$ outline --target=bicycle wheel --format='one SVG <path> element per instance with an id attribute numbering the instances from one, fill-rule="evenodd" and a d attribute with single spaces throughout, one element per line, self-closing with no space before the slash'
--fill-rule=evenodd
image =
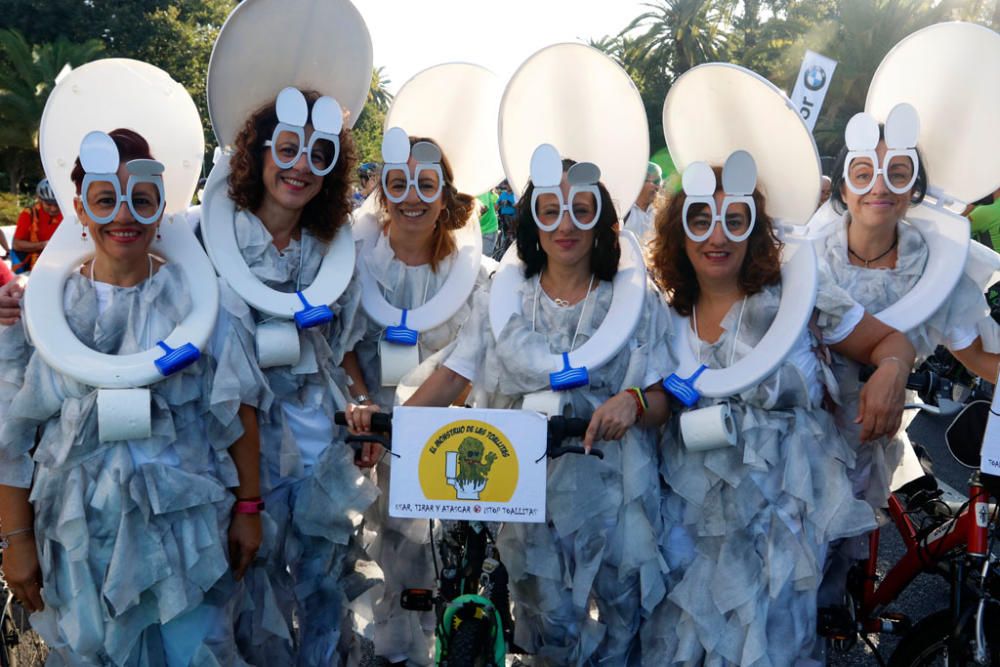
<path id="1" fill-rule="evenodd" d="M 11 645 L 16 641 L 17 637 L 16 629 L 8 613 L 8 608 L 0 608 L 0 643 L 0 667 L 16 667 L 13 651 Z"/>
<path id="2" fill-rule="evenodd" d="M 48 649 L 39 635 L 32 629 L 28 618 L 29 614 L 17 602 L 11 601 L 3 618 L 3 645 L 0 654 L 7 663 L 0 662 L 0 667 L 34 667 L 43 665 L 48 654 Z"/>
<path id="3" fill-rule="evenodd" d="M 974 640 L 971 627 L 964 628 L 960 639 L 954 641 L 951 636 L 953 628 L 952 613 L 948 610 L 940 610 L 918 622 L 901 640 L 889 660 L 888 667 L 946 667 L 979 665 L 974 659 Z M 989 664 L 995 665 L 1000 664 L 1000 648 L 995 639 L 1000 631 L 1000 618 L 995 610 L 987 610 L 985 635 L 988 643 Z"/>
<path id="4" fill-rule="evenodd" d="M 448 667 L 487 667 L 493 664 L 493 641 L 490 636 L 490 625 L 487 621 L 478 619 L 465 619 L 450 637 L 447 660 L 441 662 Z"/>

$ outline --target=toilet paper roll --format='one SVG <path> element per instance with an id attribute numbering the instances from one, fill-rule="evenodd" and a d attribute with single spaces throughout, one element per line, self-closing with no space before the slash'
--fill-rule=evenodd
<path id="1" fill-rule="evenodd" d="M 297 365 L 300 358 L 300 344 L 298 331 L 294 323 L 290 321 L 271 321 L 258 324 L 256 335 L 256 349 L 260 368 Z"/>
<path id="2" fill-rule="evenodd" d="M 386 386 L 396 386 L 405 375 L 418 366 L 420 362 L 418 345 L 404 345 L 390 342 L 383 339 L 379 343 L 379 349 L 381 368 L 381 385 Z"/>
<path id="3" fill-rule="evenodd" d="M 728 402 L 713 406 L 682 413 L 680 419 L 680 427 L 682 439 L 687 450 L 692 451 L 704 451 L 729 446 L 734 446 L 737 442 L 736 425 Z"/>
<path id="4" fill-rule="evenodd" d="M 529 393 L 525 395 L 521 409 L 539 412 L 550 417 L 553 416 L 571 416 L 571 404 L 568 394 L 564 392 L 542 391 Z"/>
<path id="5" fill-rule="evenodd" d="M 151 437 L 151 393 L 146 387 L 137 389 L 98 389 L 97 401 L 99 437 L 101 442 L 145 439 Z"/>

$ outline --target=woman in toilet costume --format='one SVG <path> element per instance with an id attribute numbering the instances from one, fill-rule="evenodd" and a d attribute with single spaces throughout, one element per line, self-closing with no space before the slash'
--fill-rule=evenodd
<path id="1" fill-rule="evenodd" d="M 387 130 L 382 145 L 383 168 L 374 199 L 357 213 L 353 231 L 359 245 L 358 262 L 365 336 L 355 349 L 356 360 L 350 389 L 354 404 L 376 403 L 385 411 L 402 402 L 437 368 L 470 312 L 473 292 L 488 280 L 488 268 L 496 263 L 483 257 L 476 202 L 467 192 L 487 191 L 503 174 L 496 141 L 496 112 L 501 90 L 497 77 L 481 67 L 462 62 L 437 65 L 415 76 L 400 89 L 387 115 L 387 123 L 404 122 L 433 139 L 410 137 L 399 126 Z M 382 496 L 366 515 L 365 532 L 373 541 L 368 552 L 379 563 L 385 578 L 385 591 L 375 605 L 374 652 L 394 663 L 408 658 L 414 664 L 429 664 L 433 647 L 435 614 L 411 612 L 399 606 L 403 588 L 433 588 L 435 578 L 426 520 L 391 519 L 388 515 L 390 458 L 382 457 L 375 470 Z M 440 96 L 460 88 L 468 106 L 455 107 L 453 114 L 439 105 Z M 349 412 L 350 426 L 362 430 L 368 427 L 366 411 Z M 481 136 L 484 140 L 467 145 L 469 137 Z M 454 148 L 458 162 L 453 162 L 447 148 Z"/>
<path id="2" fill-rule="evenodd" d="M 892 433 L 899 423 L 904 382 L 914 353 L 905 338 L 869 315 L 826 278 L 818 279 L 811 245 L 786 231 L 783 246 L 769 211 L 779 211 L 785 220 L 806 220 L 819 193 L 818 159 L 807 129 L 782 93 L 751 71 L 717 63 L 692 69 L 673 85 L 664 106 L 665 133 L 672 155 L 683 172 L 683 189 L 657 217 L 650 268 L 677 316 L 673 349 L 681 369 L 664 384 L 689 409 L 669 426 L 662 442 L 664 556 L 670 569 L 670 593 L 642 629 L 643 660 L 651 664 L 731 665 L 809 665 L 816 633 L 816 597 L 828 541 L 862 533 L 875 524 L 871 509 L 853 497 L 847 475 L 853 456 L 822 405 L 827 373 L 814 350 L 821 342 L 852 358 L 879 367 L 866 389 L 859 419 L 866 433 Z M 696 138 L 676 122 L 705 107 L 731 110 Z M 689 158 L 700 151 L 710 156 L 730 152 L 721 167 Z M 812 191 L 785 193 L 800 177 Z M 725 127 L 756 128 L 734 138 Z M 735 146 L 759 148 L 760 160 Z"/>
<path id="3" fill-rule="evenodd" d="M 853 116 L 845 130 L 845 145 L 835 166 L 831 202 L 819 210 L 813 223 L 822 236 L 815 246 L 828 265 L 836 282 L 871 313 L 907 334 L 920 360 L 933 353 L 938 344 L 946 346 L 971 372 L 995 383 L 1000 362 L 1000 344 L 983 293 L 998 263 L 996 254 L 970 239 L 968 220 L 944 207 L 949 199 L 972 201 L 994 188 L 1000 171 L 998 124 L 992 111 L 1000 96 L 983 96 L 951 71 L 932 66 L 916 78 L 912 69 L 934 64 L 934 55 L 948 49 L 951 63 L 1000 63 L 1000 36 L 980 26 L 952 22 L 914 33 L 888 53 L 872 81 L 865 112 Z M 859 455 L 852 476 L 856 493 L 877 509 L 884 508 L 890 491 L 923 474 L 913 454 L 905 429 L 912 413 L 896 435 L 874 440 L 864 437 L 850 419 L 861 388 L 856 364 L 837 356 L 833 365 L 843 404 L 837 424 Z M 849 560 L 867 558 L 867 542 L 857 539 L 839 549 L 829 585 L 832 598 L 820 602 L 837 604 L 842 596 Z"/>
<path id="4" fill-rule="evenodd" d="M 233 567 L 241 578 L 261 541 L 257 443 L 253 412 L 240 410 L 238 378 L 250 375 L 253 364 L 222 320 L 216 326 L 217 278 L 182 217 L 167 218 L 183 209 L 194 190 L 204 143 L 197 110 L 183 88 L 158 69 L 135 60 L 97 61 L 72 71 L 49 96 L 39 137 L 43 162 L 65 210 L 73 211 L 83 228 L 66 221 L 40 260 L 27 293 L 24 321 L 0 330 L 0 498 L 5 577 L 26 608 L 36 612 L 30 620 L 51 650 L 47 665 L 241 665 L 233 635 Z M 130 129 L 84 132 L 91 122 L 132 122 L 152 141 Z"/>
<path id="5" fill-rule="evenodd" d="M 256 0 L 238 5 L 225 24 L 214 49 L 208 75 L 209 107 L 216 135 L 224 151 L 206 183 L 200 227 L 207 251 L 235 298 L 222 301 L 246 345 L 256 351 L 265 379 L 258 402 L 261 449 L 261 486 L 271 524 L 258 560 L 246 577 L 248 597 L 236 629 L 243 657 L 257 665 L 321 665 L 342 663 L 349 602 L 373 583 L 354 570 L 362 550 L 353 539 L 362 514 L 378 492 L 356 466 L 342 430 L 333 425 L 333 412 L 344 407 L 349 380 L 339 365 L 357 341 L 355 321 L 361 291 L 352 280 L 354 252 L 349 223 L 354 147 L 339 101 L 357 118 L 370 82 L 371 47 L 364 21 L 349 2 L 306 2 L 290 4 L 276 0 Z M 259 53 L 273 34 L 295 34 L 312 57 L 305 62 L 282 62 L 273 52 Z"/>
<path id="6" fill-rule="evenodd" d="M 584 67 L 594 75 L 585 87 L 549 87 L 555 107 L 581 109 L 579 95 L 593 101 L 583 122 L 603 123 L 616 117 L 610 103 L 593 96 L 594 90 L 622 92 L 608 97 L 641 123 L 642 105 L 623 72 L 601 54 L 583 45 L 566 44 L 545 48 L 526 62 L 508 85 L 501 111 L 501 149 L 509 181 L 523 192 L 518 210 L 517 239 L 490 285 L 476 293 L 470 317 L 463 326 L 454 351 L 410 399 L 409 405 L 448 405 L 472 382 L 471 400 L 477 407 L 538 409 L 549 414 L 568 413 L 591 419 L 585 444 L 602 448 L 605 459 L 570 455 L 548 462 L 547 523 L 503 525 L 498 538 L 500 557 L 508 569 L 515 616 L 515 643 L 533 654 L 536 664 L 577 665 L 596 663 L 625 664 L 638 659 L 636 636 L 642 608 L 652 609 L 663 593 L 663 576 L 655 546 L 658 515 L 653 436 L 647 428 L 666 419 L 666 395 L 654 385 L 664 353 L 665 311 L 656 293 L 647 284 L 638 243 L 631 233 L 616 234 L 618 218 L 613 201 L 632 202 L 640 179 L 630 167 L 644 169 L 647 132 L 623 133 L 621 143 L 575 144 L 571 136 L 558 139 L 591 155 L 605 156 L 620 172 L 606 175 L 616 189 L 609 192 L 595 163 L 564 161 L 550 143 L 528 147 L 525 134 L 510 132 L 524 96 L 535 97 L 563 66 Z M 590 604 L 597 603 L 599 619 L 589 617 Z"/>

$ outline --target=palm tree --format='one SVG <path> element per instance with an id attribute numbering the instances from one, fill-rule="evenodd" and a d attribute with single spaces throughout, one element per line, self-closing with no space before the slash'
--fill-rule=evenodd
<path id="1" fill-rule="evenodd" d="M 662 0 L 656 3 L 644 3 L 649 10 L 638 16 L 623 30 L 623 35 L 639 28 L 645 30 L 636 40 L 641 53 L 657 62 L 660 68 L 675 78 L 697 64 L 725 59 L 733 3 L 720 0 Z"/>
<path id="2" fill-rule="evenodd" d="M 393 98 L 393 94 L 389 93 L 387 88 L 391 81 L 384 73 L 384 67 L 373 68 L 371 83 L 366 103 L 371 103 L 378 107 L 382 112 L 388 110 Z"/>
<path id="3" fill-rule="evenodd" d="M 40 45 L 30 45 L 19 32 L 12 30 L 0 30 L 0 49 L 6 65 L 0 69 L 0 149 L 12 192 L 17 192 L 18 184 L 33 156 L 37 161 L 38 127 L 47 98 L 55 84 L 56 78 L 65 65 L 76 66 L 89 61 L 104 48 L 99 40 L 90 40 L 82 44 L 73 43 L 61 37 L 54 42 Z"/>
<path id="4" fill-rule="evenodd" d="M 839 0 L 836 15 L 824 26 L 819 26 L 807 35 L 809 47 L 839 61 L 827 95 L 827 101 L 815 129 L 816 140 L 823 154 L 834 155 L 843 143 L 843 130 L 852 115 L 863 110 L 869 85 L 876 69 L 888 51 L 903 38 L 919 29 L 952 18 L 958 4 L 957 0 L 938 2 L 934 0 Z M 800 44 L 799 53 L 806 47 Z"/>

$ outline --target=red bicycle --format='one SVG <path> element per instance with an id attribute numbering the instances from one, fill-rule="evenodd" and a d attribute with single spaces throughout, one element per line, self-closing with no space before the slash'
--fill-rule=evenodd
<path id="1" fill-rule="evenodd" d="M 868 635 L 883 633 L 903 635 L 887 664 L 891 667 L 981 665 L 1000 665 L 1000 570 L 993 549 L 998 523 L 997 505 L 989 500 L 1000 496 L 1000 479 L 979 473 L 979 454 L 989 411 L 989 402 L 977 401 L 966 406 L 949 427 L 947 434 L 948 448 L 959 462 L 972 469 L 968 483 L 968 499 L 961 502 L 944 501 L 931 474 L 909 486 L 909 491 L 891 494 L 888 505 L 889 514 L 904 543 L 905 553 L 883 576 L 878 577 L 879 530 L 870 535 L 869 558 L 856 566 L 848 580 L 849 603 L 846 609 L 821 609 L 820 633 L 837 643 L 856 641 L 860 637 L 874 649 Z M 920 573 L 935 573 L 949 581 L 949 605 L 912 624 L 904 615 L 885 611 Z M 911 375 L 910 389 L 917 389 L 928 404 L 935 405 L 937 396 L 950 391 L 950 383 L 929 372 Z M 885 664 L 878 652 L 873 650 L 879 664 Z"/>

